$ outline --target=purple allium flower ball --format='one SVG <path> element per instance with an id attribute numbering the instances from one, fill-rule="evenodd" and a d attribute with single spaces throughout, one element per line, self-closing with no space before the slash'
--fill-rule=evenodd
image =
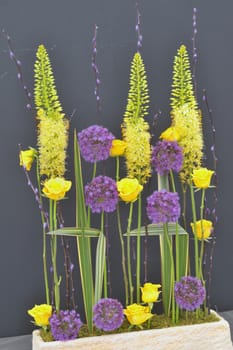
<path id="1" fill-rule="evenodd" d="M 177 193 L 175 192 L 168 192 L 167 190 L 163 189 L 164 190 L 152 192 L 154 193 L 153 194 L 147 198 L 147 213 L 148 217 L 152 222 L 153 223 L 159 223 L 176 222 L 178 219 L 180 215 L 180 210 L 179 197 Z"/>
<path id="2" fill-rule="evenodd" d="M 118 193 L 115 181 L 109 177 L 100 175 L 92 180 L 90 183 L 85 186 L 85 198 L 86 204 L 90 207 L 93 213 L 99 213 L 103 211 L 108 212 L 113 212 L 116 208 L 118 201 Z"/>
<path id="3" fill-rule="evenodd" d="M 165 141 L 159 141 L 156 145 L 152 150 L 152 165 L 155 169 L 160 175 L 164 175 L 168 173 L 170 170 L 175 170 L 173 171 L 179 172 L 181 169 L 183 161 L 183 156 L 182 149 L 178 144 L 177 142 Z"/>
<path id="4" fill-rule="evenodd" d="M 79 331 L 81 326 L 82 326 L 82 322 L 80 319 L 80 315 L 74 310 L 66 310 L 64 311 L 62 310 L 58 313 L 54 313 L 51 317 L 49 321 L 50 322 L 51 330 L 52 335 L 55 340 L 60 340 L 64 341 L 67 340 L 76 339 L 78 336 Z"/>
<path id="5" fill-rule="evenodd" d="M 122 304 L 117 300 L 116 299 L 108 298 L 103 298 L 98 301 L 95 305 L 93 309 L 93 321 L 96 327 L 99 329 L 106 331 L 111 331 L 116 329 L 120 327 L 121 326 L 124 319 L 123 308 Z"/>
<path id="6" fill-rule="evenodd" d="M 174 289 L 176 302 L 182 310 L 183 309 L 189 311 L 193 311 L 199 307 L 204 301 L 206 296 L 206 292 L 201 282 L 198 278 L 190 276 L 185 276 L 181 278 L 180 282 L 176 282 L 175 285 Z"/>
<path id="7" fill-rule="evenodd" d="M 110 150 L 112 145 L 112 141 L 115 137 L 113 135 L 108 129 L 98 125 L 92 125 L 78 133 L 78 139 L 80 147 L 80 151 L 82 156 L 86 161 L 94 163 L 98 161 L 105 160 L 109 157 Z"/>

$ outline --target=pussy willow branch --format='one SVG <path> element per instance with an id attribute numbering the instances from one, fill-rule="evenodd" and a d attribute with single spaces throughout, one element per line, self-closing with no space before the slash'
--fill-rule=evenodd
<path id="1" fill-rule="evenodd" d="M 137 35 L 137 50 L 139 53 L 142 47 L 142 40 L 143 38 L 141 32 L 141 15 L 139 11 L 139 4 L 137 0 L 135 5 L 136 7 L 136 16 L 137 16 L 136 20 L 136 24 L 135 28 Z"/>
<path id="2" fill-rule="evenodd" d="M 192 58 L 193 62 L 192 69 L 192 76 L 194 87 L 194 91 L 196 99 L 197 99 L 197 89 L 196 70 L 198 57 L 197 52 L 197 44 L 196 40 L 197 34 L 197 9 L 195 8 L 193 8 L 193 20 L 192 24 L 193 26 L 192 45 Z"/>
<path id="3" fill-rule="evenodd" d="M 216 149 L 216 131 L 213 118 L 212 109 L 211 109 L 209 104 L 206 90 L 204 88 L 203 93 L 203 100 L 205 104 L 207 111 L 208 117 L 210 122 L 212 134 L 212 143 L 211 150 L 213 161 L 213 169 L 215 173 L 213 177 L 214 186 L 215 186 L 213 190 L 213 207 L 211 211 L 211 214 L 214 228 L 216 226 L 218 219 L 216 211 L 217 203 L 218 202 L 217 191 L 218 182 L 217 175 L 217 164 L 218 160 L 216 154 L 215 147 Z M 213 230 L 211 242 L 209 262 L 208 281 L 208 287 L 207 304 L 209 310 L 210 308 L 210 293 L 212 281 L 213 260 L 214 250 L 216 242 L 216 239 L 215 230 Z"/>
<path id="4" fill-rule="evenodd" d="M 40 189 L 40 183 L 38 177 L 38 159 L 36 159 L 36 169 L 38 185 L 38 188 L 33 185 L 28 172 L 24 166 L 23 167 L 24 172 L 26 177 L 28 186 L 30 187 L 33 192 L 41 214 L 41 218 L 43 235 L 43 261 L 44 281 L 45 285 L 46 303 L 50 305 L 49 286 L 47 267 L 47 260 L 46 253 L 47 249 L 46 238 L 46 232 L 50 230 L 49 220 L 49 216 L 47 212 L 43 209 L 43 203 L 41 194 Z M 19 152 L 21 152 L 21 145 L 19 145 Z"/>
<path id="5" fill-rule="evenodd" d="M 11 39 L 8 33 L 7 33 L 4 28 L 2 31 L 2 35 L 3 35 L 7 42 L 9 56 L 11 60 L 15 63 L 17 71 L 18 71 L 17 76 L 18 79 L 22 85 L 26 96 L 27 101 L 26 108 L 29 110 L 33 111 L 33 107 L 32 95 L 27 86 L 24 80 L 21 61 L 17 58 L 13 49 Z"/>
<path id="6" fill-rule="evenodd" d="M 33 185 L 28 172 L 24 166 L 22 166 L 23 170 L 27 180 L 27 185 L 30 187 L 34 194 L 36 202 L 37 202 L 39 209 L 44 220 L 43 224 L 44 228 L 45 229 L 49 230 L 49 217 L 48 213 L 44 210 L 42 200 L 41 200 L 39 195 L 38 188 Z M 21 151 L 21 146 L 19 143 L 19 151 Z"/>
<path id="7" fill-rule="evenodd" d="M 75 302 L 75 298 L 74 294 L 75 292 L 73 280 L 73 272 L 74 266 L 71 260 L 70 247 L 69 239 L 65 238 L 66 237 L 61 236 L 61 244 L 63 249 L 64 257 L 64 263 L 66 282 L 66 307 L 67 311 L 71 306 L 73 310 L 74 309 L 77 309 L 77 306 Z M 59 203 L 57 214 L 58 212 L 58 217 L 59 227 L 62 228 L 64 227 L 64 220 L 63 218 L 61 209 Z"/>
<path id="8" fill-rule="evenodd" d="M 98 27 L 99 26 L 95 25 L 94 32 L 94 36 L 92 40 L 93 49 L 92 52 L 92 61 L 91 65 L 94 72 L 95 81 L 94 90 L 94 94 L 96 98 L 97 108 L 97 112 L 98 116 L 100 116 L 101 110 L 101 105 L 100 92 L 99 90 L 101 82 L 100 79 L 100 75 L 96 60 L 97 54 L 97 37 Z"/>

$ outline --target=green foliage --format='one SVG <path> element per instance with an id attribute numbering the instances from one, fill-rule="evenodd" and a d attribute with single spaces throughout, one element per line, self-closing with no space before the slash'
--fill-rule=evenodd
<path id="1" fill-rule="evenodd" d="M 143 61 L 141 57 L 140 53 L 137 52 L 134 56 L 131 65 L 130 84 L 130 88 L 128 96 L 128 101 L 126 109 L 124 116 L 127 117 L 134 117 L 132 118 L 144 117 L 147 113 L 149 105 L 149 96 L 148 87 L 145 69 Z"/>
<path id="2" fill-rule="evenodd" d="M 44 46 L 40 45 L 38 48 L 36 55 L 37 58 L 35 63 L 34 70 L 35 88 L 34 86 L 35 105 L 37 110 L 42 109 L 46 112 L 47 115 L 53 112 L 62 112 L 62 108 L 60 103 L 58 97 L 55 85 L 54 78 L 50 61 L 48 54 Z"/>
<path id="3" fill-rule="evenodd" d="M 178 108 L 187 103 L 190 108 L 195 109 L 197 108 L 197 104 L 193 89 L 192 77 L 191 72 L 188 54 L 185 46 L 181 44 L 181 46 L 178 50 L 177 54 L 174 59 L 173 74 L 173 79 L 171 97 L 171 105 L 172 109 Z"/>
<path id="4" fill-rule="evenodd" d="M 74 132 L 74 162 L 75 178 L 76 200 L 76 228 L 83 228 L 83 236 L 77 236 L 77 240 L 78 254 L 80 273 L 84 304 L 86 319 L 88 327 L 90 333 L 92 333 L 93 328 L 92 319 L 92 314 L 94 298 L 93 273 L 91 253 L 91 246 L 90 237 L 86 236 L 84 231 L 87 223 L 87 217 L 84 197 L 82 172 L 80 151 L 79 146 L 77 139 L 77 134 L 75 129 Z"/>

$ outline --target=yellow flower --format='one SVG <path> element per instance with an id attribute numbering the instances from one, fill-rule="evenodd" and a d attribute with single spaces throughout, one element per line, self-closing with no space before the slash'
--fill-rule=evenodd
<path id="1" fill-rule="evenodd" d="M 211 234 L 213 229 L 213 225 L 211 221 L 203 219 L 196 222 L 196 234 L 198 239 L 200 240 L 204 239 L 208 239 Z M 194 223 L 189 224 L 191 225 L 194 235 L 195 233 Z"/>
<path id="2" fill-rule="evenodd" d="M 124 313 L 126 316 L 128 320 L 131 325 L 140 325 L 145 322 L 153 316 L 154 315 L 150 313 L 150 308 L 147 306 L 143 306 L 135 303 L 130 305 L 125 309 L 124 308 Z"/>
<path id="3" fill-rule="evenodd" d="M 214 173 L 214 171 L 210 170 L 209 170 L 206 168 L 198 168 L 200 169 L 195 169 L 193 172 L 192 178 L 194 183 L 197 188 L 201 188 L 205 189 L 209 187 L 211 180 L 212 176 Z"/>
<path id="4" fill-rule="evenodd" d="M 52 178 L 44 182 L 43 192 L 46 196 L 47 197 L 54 200 L 58 200 L 63 199 L 67 191 L 69 191 L 71 187 L 71 181 L 68 181 L 63 178 L 62 178 L 56 177 L 58 178 Z"/>
<path id="5" fill-rule="evenodd" d="M 49 325 L 49 318 L 51 317 L 52 313 L 52 306 L 47 304 L 42 304 L 40 305 L 35 305 L 32 309 L 28 310 L 28 314 L 34 318 L 35 324 L 42 327 L 45 326 Z"/>
<path id="6" fill-rule="evenodd" d="M 191 180 L 193 171 L 201 166 L 201 162 L 203 157 L 203 138 L 202 133 L 201 114 L 198 110 L 190 108 L 188 104 L 184 104 L 182 107 L 172 110 L 172 126 L 181 129 L 181 137 L 179 141 L 178 140 L 179 144 L 182 148 L 184 158 L 183 161 L 183 166 L 180 175 L 181 180 L 184 184 Z"/>
<path id="7" fill-rule="evenodd" d="M 166 141 L 179 141 L 180 137 L 181 137 L 180 132 L 180 130 L 176 127 L 170 126 L 172 127 L 167 128 L 160 136 L 160 138 L 161 138 Z"/>
<path id="8" fill-rule="evenodd" d="M 144 186 L 140 185 L 137 179 L 123 178 L 123 179 L 117 182 L 117 187 L 119 194 L 119 196 L 123 201 L 128 202 L 132 202 L 136 201 L 139 194 L 142 191 L 143 187 Z"/>
<path id="9" fill-rule="evenodd" d="M 152 303 L 157 301 L 161 292 L 157 290 L 162 287 L 161 286 L 160 284 L 145 283 L 143 287 L 141 287 L 142 297 L 142 301 L 145 303 Z"/>
<path id="10" fill-rule="evenodd" d="M 127 174 L 129 178 L 137 178 L 140 183 L 142 184 L 146 183 L 148 179 L 151 175 L 151 157 L 150 134 L 148 131 L 149 127 L 148 123 L 145 122 L 143 118 L 129 118 L 125 117 L 124 122 L 122 126 L 122 130 L 123 138 L 126 143 L 125 157 L 127 170 Z"/>
<path id="11" fill-rule="evenodd" d="M 65 167 L 66 151 L 68 143 L 68 133 L 69 123 L 62 113 L 55 112 L 51 112 L 47 116 L 44 111 L 40 109 L 37 116 L 39 120 L 38 129 L 38 137 L 39 159 L 39 163 L 40 175 L 45 175 L 48 177 L 60 177 L 64 176 L 65 171 Z"/>
<path id="12" fill-rule="evenodd" d="M 22 150 L 21 149 L 19 156 L 20 162 L 20 166 L 24 166 L 28 172 L 29 171 L 30 171 L 32 164 L 36 155 L 36 150 L 32 148 L 29 149 L 24 151 Z"/>
<path id="13" fill-rule="evenodd" d="M 110 156 L 114 157 L 117 156 L 122 156 L 124 154 L 126 146 L 126 143 L 122 140 L 118 139 L 114 139 L 112 142 L 112 146 L 110 150 Z"/>

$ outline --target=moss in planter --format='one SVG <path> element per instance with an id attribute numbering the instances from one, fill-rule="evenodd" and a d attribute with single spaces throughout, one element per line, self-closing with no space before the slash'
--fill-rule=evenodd
<path id="1" fill-rule="evenodd" d="M 80 329 L 79 338 L 85 337 L 106 335 L 111 334 L 116 334 L 134 331 L 137 331 L 151 329 L 159 329 L 178 326 L 199 324 L 204 323 L 215 322 L 220 320 L 216 315 L 211 313 L 207 315 L 201 310 L 197 319 L 195 312 L 182 312 L 179 320 L 177 324 L 173 324 L 171 318 L 169 318 L 164 315 L 155 315 L 151 318 L 150 322 L 147 322 L 142 325 L 143 328 L 141 329 L 135 326 L 129 329 L 130 325 L 128 321 L 125 319 L 121 327 L 115 331 L 105 332 L 98 329 L 94 327 L 92 336 L 88 332 L 87 325 L 83 325 Z M 50 331 L 45 331 L 44 329 L 40 329 L 40 334 L 44 342 L 49 342 L 54 340 Z"/>

